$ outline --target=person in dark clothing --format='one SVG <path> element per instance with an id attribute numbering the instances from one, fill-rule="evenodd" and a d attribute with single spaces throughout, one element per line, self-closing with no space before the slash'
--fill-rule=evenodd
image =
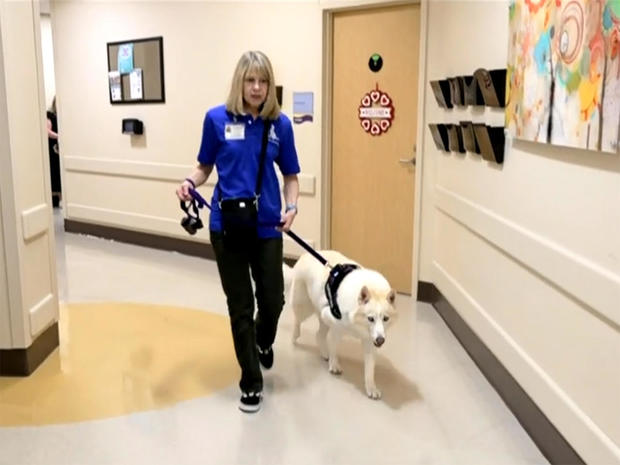
<path id="1" fill-rule="evenodd" d="M 47 113 L 47 122 L 48 144 L 49 159 L 51 183 L 52 201 L 54 207 L 59 207 L 61 196 L 61 186 L 60 163 L 58 132 L 58 126 L 56 112 L 56 98 L 55 96 Z"/>

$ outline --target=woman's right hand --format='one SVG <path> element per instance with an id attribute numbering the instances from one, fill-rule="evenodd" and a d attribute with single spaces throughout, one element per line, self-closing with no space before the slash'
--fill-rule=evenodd
<path id="1" fill-rule="evenodd" d="M 181 200 L 184 201 L 188 201 L 192 199 L 189 189 L 193 187 L 188 180 L 184 180 L 181 184 L 176 190 L 177 197 Z"/>

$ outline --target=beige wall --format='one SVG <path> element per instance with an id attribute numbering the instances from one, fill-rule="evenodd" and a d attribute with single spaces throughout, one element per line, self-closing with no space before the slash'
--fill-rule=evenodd
<path id="1" fill-rule="evenodd" d="M 191 239 L 179 225 L 181 214 L 173 192 L 177 184 L 195 164 L 204 113 L 209 107 L 222 103 L 227 95 L 233 69 L 241 53 L 249 49 L 262 49 L 271 58 L 278 83 L 284 86 L 283 110 L 292 119 L 292 91 L 314 91 L 314 123 L 293 126 L 302 169 L 300 211 L 295 223 L 295 231 L 317 247 L 321 239 L 321 214 L 322 42 L 322 17 L 324 9 L 387 2 L 314 0 L 285 2 L 256 1 L 242 2 L 184 2 L 125 2 L 119 12 L 119 3 L 72 1 L 52 2 L 54 49 L 63 171 L 63 186 L 66 218 Z M 146 105 L 110 105 L 108 96 L 106 42 L 163 35 L 166 103 Z M 120 133 L 121 119 L 135 116 L 145 123 L 145 136 L 133 138 Z M 286 237 L 285 253 L 297 256 L 302 250 Z M 207 241 L 207 230 L 197 233 L 196 240 Z M 211 196 L 214 178 L 202 193 Z"/>
<path id="2" fill-rule="evenodd" d="M 496 167 L 472 155 L 443 154 L 435 148 L 429 131 L 425 127 L 423 147 L 423 209 L 420 278 L 435 284 L 588 463 L 620 463 L 620 259 L 620 157 L 517 141 L 508 144 L 504 164 Z M 501 68 L 506 66 L 508 34 L 507 2 L 458 1 L 452 2 L 430 2 L 428 11 L 427 80 L 472 73 L 477 67 Z M 503 111 L 465 109 L 441 110 L 426 85 L 425 123 L 471 120 L 503 126 Z"/>
<path id="3" fill-rule="evenodd" d="M 41 40 L 43 67 L 45 94 L 45 104 L 46 108 L 50 107 L 56 92 L 55 87 L 55 74 L 54 67 L 53 44 L 51 18 L 49 14 L 43 15 L 40 16 L 41 26 Z M 40 8 L 43 8 L 43 3 Z M 47 6 L 49 9 L 49 2 Z"/>
<path id="4" fill-rule="evenodd" d="M 11 340 L 10 314 L 10 310 L 8 294 L 8 284 L 7 277 L 6 260 L 4 250 L 4 241 L 3 226 L 1 223 L 1 202 L 0 205 L 0 347 L 8 347 Z M 0 196 L 0 203 L 1 201 L 1 194 Z"/>
<path id="5" fill-rule="evenodd" d="M 99 2 L 57 2 L 52 6 L 59 121 L 64 170 L 63 186 L 67 218 L 105 224 L 190 239 L 179 225 L 181 214 L 174 192 L 177 183 L 186 176 L 195 163 L 201 135 L 202 120 L 208 107 L 223 103 L 228 92 L 232 71 L 240 55 L 247 49 L 261 49 L 271 57 L 278 83 L 284 86 L 283 109 L 292 119 L 292 91 L 311 91 L 315 93 L 315 123 L 293 126 L 302 169 L 300 211 L 295 227 L 298 232 L 313 242 L 318 242 L 320 234 L 320 218 L 321 116 L 321 10 L 317 3 L 299 2 L 293 4 L 221 2 L 145 2 L 123 3 L 121 15 L 117 3 Z M 163 35 L 166 104 L 110 105 L 108 96 L 106 42 Z M 121 133 L 121 119 L 134 116 L 144 122 L 146 135 L 133 139 Z M 209 233 L 202 231 L 196 237 L 205 242 Z M 213 183 L 202 191 L 210 197 Z M 288 243 L 286 250 L 295 252 L 297 246 Z"/>
<path id="6" fill-rule="evenodd" d="M 44 95 L 42 74 L 38 2 L 0 0 L 0 200 L 2 251 L 0 255 L 0 289 L 3 293 L 0 299 L 0 349 L 28 347 L 34 338 L 58 319 L 58 307 L 50 197 L 48 157 L 44 121 Z"/>
<path id="7" fill-rule="evenodd" d="M 7 278 L 7 266 L 5 250 L 5 241 L 3 205 L 4 196 L 2 186 L 4 183 L 4 179 L 0 177 L 2 181 L 0 184 L 0 348 L 4 347 L 8 347 L 11 341 L 9 294 L 9 284 Z M 8 114 L 5 103 L 6 101 L 6 90 L 4 76 L 3 41 L 2 32 L 0 21 L 0 169 L 2 173 L 8 168 L 2 164 L 2 160 L 7 159 L 10 147 L 8 139 Z"/>

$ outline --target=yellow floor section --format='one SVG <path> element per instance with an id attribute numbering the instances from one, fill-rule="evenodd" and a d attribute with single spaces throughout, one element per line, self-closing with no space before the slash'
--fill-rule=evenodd
<path id="1" fill-rule="evenodd" d="M 0 426 L 39 425 L 63 423 L 103 418 L 165 407 L 181 401 L 207 395 L 214 391 L 237 383 L 239 376 L 227 317 L 202 311 L 171 307 L 121 303 L 73 304 L 60 307 L 60 345 L 29 378 L 0 378 Z"/>

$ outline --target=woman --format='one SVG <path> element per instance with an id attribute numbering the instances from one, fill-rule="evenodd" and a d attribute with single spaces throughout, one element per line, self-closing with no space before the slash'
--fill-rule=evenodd
<path id="1" fill-rule="evenodd" d="M 258 51 L 249 51 L 242 55 L 235 70 L 229 95 L 226 104 L 210 109 L 204 119 L 201 144 L 198 156 L 198 165 L 177 189 L 177 196 L 182 200 L 190 200 L 189 190 L 206 182 L 215 165 L 218 175 L 218 180 L 213 193 L 209 226 L 211 243 L 214 249 L 222 286 L 226 295 L 236 356 L 242 372 L 240 381 L 241 395 L 239 407 L 244 412 L 257 412 L 261 406 L 263 381 L 259 363 L 268 370 L 274 362 L 272 345 L 275 339 L 278 321 L 284 302 L 284 288 L 282 270 L 283 252 L 282 230 L 289 230 L 297 213 L 297 202 L 299 187 L 297 176 L 300 170 L 294 140 L 291 122 L 280 110 L 276 97 L 275 82 L 271 64 L 266 55 Z M 241 239 L 235 237 L 223 224 L 222 205 L 240 198 L 257 198 L 258 222 L 253 234 L 244 233 Z M 283 215 L 279 186 L 274 161 L 284 178 L 283 194 L 286 204 Z M 263 137 L 268 137 L 261 171 L 259 170 Z M 254 300 L 251 278 L 255 282 L 258 311 L 254 320 Z"/>
<path id="2" fill-rule="evenodd" d="M 47 120 L 48 146 L 51 184 L 52 198 L 53 207 L 58 207 L 61 199 L 61 181 L 59 156 L 58 133 L 58 129 L 56 111 L 56 97 L 54 97 L 50 108 L 47 112 Z"/>

